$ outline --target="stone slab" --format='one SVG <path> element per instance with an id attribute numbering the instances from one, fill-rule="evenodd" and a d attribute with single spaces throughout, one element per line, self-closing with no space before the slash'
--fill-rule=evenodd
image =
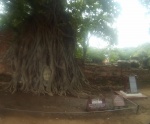
<path id="1" fill-rule="evenodd" d="M 137 85 L 135 76 L 129 76 L 129 80 L 130 90 L 131 93 L 138 93 Z"/>
<path id="2" fill-rule="evenodd" d="M 114 95 L 113 98 L 113 105 L 116 107 L 121 107 L 125 106 L 124 98 L 122 96 L 118 95 Z"/>
<path id="3" fill-rule="evenodd" d="M 147 98 L 147 96 L 141 93 L 140 92 L 140 96 L 138 92 L 138 95 L 134 93 L 134 94 L 131 95 L 131 94 L 126 95 L 128 94 L 122 91 L 115 91 L 116 94 L 120 95 L 125 98 L 128 99 L 138 99 Z"/>

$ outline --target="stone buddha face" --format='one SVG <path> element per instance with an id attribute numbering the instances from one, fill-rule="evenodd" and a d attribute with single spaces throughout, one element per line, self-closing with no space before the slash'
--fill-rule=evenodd
<path id="1" fill-rule="evenodd" d="M 43 74 L 43 78 L 45 81 L 49 81 L 51 76 L 51 71 L 49 67 L 47 65 L 44 69 Z"/>

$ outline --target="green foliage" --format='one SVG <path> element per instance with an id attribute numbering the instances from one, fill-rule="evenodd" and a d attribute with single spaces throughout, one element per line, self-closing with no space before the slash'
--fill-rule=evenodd
<path id="1" fill-rule="evenodd" d="M 1 15 L 1 21 L 2 19 L 1 25 L 2 27 L 7 26 L 8 26 L 14 29 L 14 28 L 18 27 L 31 12 L 31 7 L 27 1 L 25 0 L 2 0 L 2 3 L 4 7 L 4 11 Z"/>
<path id="2" fill-rule="evenodd" d="M 135 53 L 134 51 L 133 56 L 137 58 L 140 62 L 144 68 L 146 68 L 150 67 L 149 59 L 150 57 L 150 48 L 149 50 L 150 46 L 150 43 L 146 43 L 136 48 Z"/>
<path id="3" fill-rule="evenodd" d="M 77 47 L 75 53 L 75 57 L 81 59 L 82 59 L 83 54 L 83 50 L 81 49 L 83 49 L 80 44 L 77 44 Z"/>
<path id="4" fill-rule="evenodd" d="M 134 52 L 135 51 L 134 48 L 121 48 L 123 49 L 118 49 L 119 59 L 122 60 L 129 60 L 131 56 Z"/>
<path id="5" fill-rule="evenodd" d="M 135 52 L 134 55 L 134 56 L 143 57 L 149 56 L 150 58 L 150 48 L 149 50 L 150 46 L 150 43 L 146 43 L 137 47 Z"/>
<path id="6" fill-rule="evenodd" d="M 133 48 L 110 48 L 108 51 L 109 59 L 111 63 L 114 63 L 118 61 L 119 60 L 130 60 L 131 57 L 135 51 L 135 49 Z"/>
<path id="7" fill-rule="evenodd" d="M 89 62 L 98 63 L 102 63 L 105 59 L 106 58 L 105 55 L 105 49 L 99 49 L 93 48 L 89 48 L 87 52 L 87 56 L 86 60 Z"/>
<path id="8" fill-rule="evenodd" d="M 68 7 L 67 11 L 70 12 L 73 17 L 72 23 L 74 28 L 77 29 L 77 41 L 80 42 L 83 48 L 87 46 L 88 46 L 88 42 L 89 38 L 88 36 L 89 34 L 94 35 L 98 35 L 96 36 L 100 37 L 106 41 L 107 41 L 113 44 L 113 43 L 117 42 L 116 38 L 117 34 L 116 30 L 112 26 L 119 13 L 119 4 L 113 0 L 106 0 L 108 1 L 102 0 L 91 0 L 93 1 L 85 0 L 68 0 L 69 5 L 68 3 L 67 7 Z"/>
<path id="9" fill-rule="evenodd" d="M 52 11 L 54 7 L 58 9 L 60 13 L 59 9 L 63 7 L 66 12 L 72 14 L 70 15 L 74 18 L 71 20 L 72 25 L 76 31 L 78 37 L 78 41 L 82 41 L 87 39 L 88 33 L 89 33 L 100 36 L 106 40 L 108 41 L 115 42 L 116 34 L 112 25 L 114 22 L 119 13 L 119 4 L 113 0 L 107 0 L 107 2 L 104 0 L 91 0 L 93 1 L 85 0 L 56 0 L 58 1 L 52 0 L 2 0 L 0 1 L 4 7 L 4 12 L 2 15 L 4 20 L 3 22 L 8 25 L 14 26 L 15 27 L 17 26 L 29 16 L 36 13 L 37 14 L 41 13 L 47 15 L 49 14 L 49 11 Z M 51 3 L 55 2 L 56 6 L 51 6 L 55 4 Z"/>
<path id="10" fill-rule="evenodd" d="M 141 65 L 145 68 L 150 68 L 150 43 L 146 43 L 142 45 L 135 48 L 112 48 L 110 47 L 106 49 L 101 49 L 89 48 L 87 54 L 87 59 L 91 61 L 92 63 L 92 60 L 97 59 L 98 59 L 99 62 L 104 60 L 107 57 L 104 55 L 107 55 L 109 59 L 110 63 L 115 63 L 119 60 L 124 60 L 125 62 L 123 63 L 127 64 L 127 66 L 125 64 L 126 68 L 128 65 L 129 68 L 129 64 L 130 64 L 130 67 L 136 68 L 140 66 Z M 128 61 L 131 63 L 128 63 L 126 62 Z M 83 53 L 81 52 L 80 52 L 81 54 L 80 55 Z M 82 47 L 80 50 L 81 51 Z"/>
<path id="11" fill-rule="evenodd" d="M 112 26 L 119 13 L 119 8 L 120 10 L 119 4 L 113 0 L 106 0 L 108 1 L 102 0 L 91 0 L 93 1 L 85 0 L 68 0 L 67 8 L 66 11 L 70 13 L 72 13 L 71 14 L 73 18 L 71 22 L 73 26 L 76 31 L 77 41 L 81 44 L 83 52 L 82 53 L 83 59 L 87 58 L 86 57 L 86 53 L 88 49 L 89 45 L 89 40 L 91 35 L 95 35 L 110 43 L 111 44 L 113 44 L 117 42 L 117 34 L 116 29 Z"/>
<path id="12" fill-rule="evenodd" d="M 0 0 L 1 4 L 4 6 L 4 10 L 2 14 L 1 15 L 1 26 L 7 26 L 12 28 L 15 29 L 19 28 L 22 23 L 29 17 L 32 15 L 36 15 L 41 14 L 46 16 L 49 17 L 51 13 L 50 11 L 53 11 L 55 6 L 55 8 L 57 8 L 55 12 L 52 14 L 56 14 L 60 13 L 61 14 L 63 9 L 61 9 L 63 6 L 65 2 L 66 1 L 56 0 L 58 1 L 50 0 Z"/>
<path id="13" fill-rule="evenodd" d="M 144 44 L 139 46 L 135 48 L 113 48 L 108 50 L 107 52 L 109 56 L 109 59 L 111 63 L 117 62 L 119 60 L 131 60 L 130 63 L 130 67 L 136 68 L 140 66 L 141 64 L 143 68 L 149 68 L 150 66 L 150 43 L 146 43 Z"/>
<path id="14" fill-rule="evenodd" d="M 115 63 L 119 58 L 119 54 L 118 49 L 114 49 L 110 48 L 108 50 L 108 55 L 110 63 Z"/>

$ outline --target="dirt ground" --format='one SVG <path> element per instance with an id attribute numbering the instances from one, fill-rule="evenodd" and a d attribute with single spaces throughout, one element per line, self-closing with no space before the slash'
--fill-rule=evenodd
<path id="1" fill-rule="evenodd" d="M 146 87 L 144 87 L 139 91 L 142 93 L 148 96 L 148 98 L 146 99 L 134 99 L 133 101 L 141 106 L 140 107 L 138 114 L 135 113 L 136 109 L 119 111 L 112 112 L 94 113 L 86 113 L 86 107 L 87 99 L 62 96 L 52 96 L 54 97 L 46 96 L 39 96 L 30 94 L 20 93 L 11 94 L 7 92 L 0 92 L 0 124 L 49 124 L 53 123 L 58 124 L 67 124 L 65 123 L 72 124 L 125 124 L 150 124 L 150 86 Z M 105 93 L 105 97 L 109 96 L 109 92 Z"/>

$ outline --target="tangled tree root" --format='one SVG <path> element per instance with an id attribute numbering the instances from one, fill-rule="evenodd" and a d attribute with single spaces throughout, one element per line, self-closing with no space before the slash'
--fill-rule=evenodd
<path id="1" fill-rule="evenodd" d="M 19 90 L 26 92 L 32 92 L 36 94 L 47 94 L 51 96 L 54 94 L 62 95 L 69 94 L 77 95 L 78 91 L 81 91 L 83 86 L 87 83 L 82 73 L 77 65 L 74 60 L 74 53 L 75 45 L 74 32 L 70 24 L 66 20 L 62 20 L 61 15 L 55 22 L 53 16 L 49 19 L 44 16 L 40 15 L 34 15 L 29 18 L 24 24 L 24 25 L 15 41 L 13 46 L 11 47 L 11 51 L 9 52 L 9 56 L 12 63 L 13 74 L 12 77 L 13 77 L 8 89 L 13 93 Z"/>

